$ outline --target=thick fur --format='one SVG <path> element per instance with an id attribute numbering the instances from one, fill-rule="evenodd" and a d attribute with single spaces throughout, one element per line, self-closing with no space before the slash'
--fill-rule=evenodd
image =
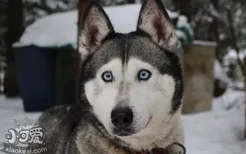
<path id="1" fill-rule="evenodd" d="M 85 12 L 85 16 L 81 24 L 81 31 L 79 37 L 79 51 L 81 54 L 82 64 L 80 86 L 80 103 L 76 106 L 63 106 L 54 108 L 47 111 L 40 117 L 39 124 L 45 129 L 46 135 L 46 143 L 49 154 L 102 154 L 129 153 L 129 150 L 136 151 L 140 151 L 145 150 L 149 151 L 157 147 L 165 149 L 174 142 L 184 143 L 183 129 L 180 118 L 183 94 L 183 88 L 182 71 L 179 60 L 174 51 L 177 40 L 174 29 L 166 12 L 162 4 L 159 0 L 146 0 L 143 4 L 140 14 L 136 32 L 125 34 L 115 33 L 113 27 L 103 9 L 95 2 L 90 3 Z M 111 121 L 111 114 L 114 109 L 121 107 L 129 107 L 133 112 L 133 121 L 126 136 L 119 136 L 115 131 L 115 127 Z M 152 74 L 148 81 L 141 81 L 137 79 L 137 75 L 141 69 L 149 70 Z M 102 74 L 106 71 L 110 71 L 113 75 L 113 81 L 107 84 L 102 78 Z"/>

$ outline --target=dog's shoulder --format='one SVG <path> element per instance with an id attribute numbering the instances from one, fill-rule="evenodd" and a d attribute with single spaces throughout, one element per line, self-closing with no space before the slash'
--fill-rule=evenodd
<path id="1" fill-rule="evenodd" d="M 61 106 L 56 106 L 47 110 L 40 116 L 38 120 L 38 124 L 44 128 L 46 128 L 48 132 L 52 132 L 50 131 L 54 129 L 57 128 L 63 129 L 63 127 L 69 128 L 71 129 L 65 129 L 68 131 L 72 131 L 76 126 L 79 122 L 81 118 L 85 112 L 75 105 L 59 105 Z"/>
<path id="2" fill-rule="evenodd" d="M 59 153 L 60 154 L 66 153 L 72 140 L 73 135 L 77 128 L 80 124 L 81 119 L 83 118 L 87 111 L 83 111 L 79 106 L 75 105 L 59 105 L 61 106 L 56 106 L 49 109 L 44 112 L 43 113 L 39 118 L 37 123 L 42 129 L 43 127 L 44 136 L 45 134 L 44 142 L 47 148 L 47 154 Z M 76 153 L 75 151 L 74 154 Z"/>
<path id="3" fill-rule="evenodd" d="M 94 114 L 90 111 L 81 109 L 81 107 L 74 105 L 64 105 L 60 106 L 56 106 L 44 112 L 39 119 L 38 122 L 41 127 L 44 128 L 46 137 L 45 138 L 45 143 L 48 147 L 48 152 L 44 154 L 85 154 L 83 153 L 90 154 L 96 154 L 111 153 L 126 154 L 125 150 L 120 147 L 114 143 L 113 143 L 112 139 L 109 139 L 106 131 L 102 124 L 98 121 Z"/>

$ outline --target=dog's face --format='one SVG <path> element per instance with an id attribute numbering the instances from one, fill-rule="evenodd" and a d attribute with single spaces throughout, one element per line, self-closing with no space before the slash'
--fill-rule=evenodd
<path id="1" fill-rule="evenodd" d="M 137 31 L 127 34 L 121 34 L 115 33 L 111 24 L 107 16 L 100 6 L 94 3 L 89 5 L 82 23 L 82 27 L 80 37 L 80 45 L 79 49 L 82 56 L 83 63 L 81 76 L 82 80 L 82 92 L 81 96 L 88 101 L 94 113 L 98 119 L 105 127 L 109 134 L 120 137 L 125 136 L 133 136 L 139 134 L 149 127 L 154 131 L 171 118 L 180 107 L 183 92 L 182 73 L 180 66 L 178 57 L 169 49 L 177 44 L 175 31 L 166 12 L 160 2 L 156 0 L 147 0 L 143 5 L 139 17 Z"/>

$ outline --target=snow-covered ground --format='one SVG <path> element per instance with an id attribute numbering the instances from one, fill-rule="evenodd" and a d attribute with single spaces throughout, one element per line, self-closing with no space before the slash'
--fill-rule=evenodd
<path id="1" fill-rule="evenodd" d="M 188 154 L 245 154 L 246 148 L 246 141 L 243 141 L 242 139 L 244 127 L 244 105 L 243 107 L 244 96 L 242 92 L 236 92 L 231 90 L 227 90 L 226 94 L 221 97 L 214 100 L 213 105 L 213 111 L 201 113 L 200 114 L 188 115 L 183 116 L 184 125 L 186 141 L 186 147 L 188 151 Z M 20 99 L 8 100 L 3 97 L 0 97 L 0 150 L 3 147 L 2 143 L 6 141 L 5 136 L 9 128 L 15 127 L 13 119 L 19 120 L 23 120 L 26 116 L 31 120 L 36 120 L 41 113 L 25 113 L 23 110 L 22 103 Z"/>
<path id="2" fill-rule="evenodd" d="M 186 140 L 186 146 L 189 154 L 246 154 L 246 141 L 243 141 L 242 139 L 244 131 L 244 94 L 245 93 L 228 89 L 224 95 L 218 98 L 214 99 L 213 104 L 213 110 L 210 112 L 206 112 L 198 114 L 190 115 L 183 116 L 185 132 Z"/>

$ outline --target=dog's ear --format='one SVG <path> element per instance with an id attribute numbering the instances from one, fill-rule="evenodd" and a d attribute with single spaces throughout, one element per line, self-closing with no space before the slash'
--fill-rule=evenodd
<path id="1" fill-rule="evenodd" d="M 178 42 L 177 39 L 175 30 L 173 25 L 166 10 L 165 9 L 161 1 L 162 0 L 145 0 L 140 11 L 137 28 L 138 31 L 143 31 L 148 34 L 155 43 L 164 48 L 168 48 L 168 49 L 176 47 Z"/>
<path id="2" fill-rule="evenodd" d="M 91 54 L 100 46 L 102 41 L 105 37 L 111 33 L 115 33 L 112 25 L 107 15 L 103 9 L 100 5 L 93 1 L 89 3 L 89 4 L 85 10 L 84 15 L 82 21 L 80 25 L 79 34 L 79 50 L 81 57 L 82 61 L 90 54 Z"/>

